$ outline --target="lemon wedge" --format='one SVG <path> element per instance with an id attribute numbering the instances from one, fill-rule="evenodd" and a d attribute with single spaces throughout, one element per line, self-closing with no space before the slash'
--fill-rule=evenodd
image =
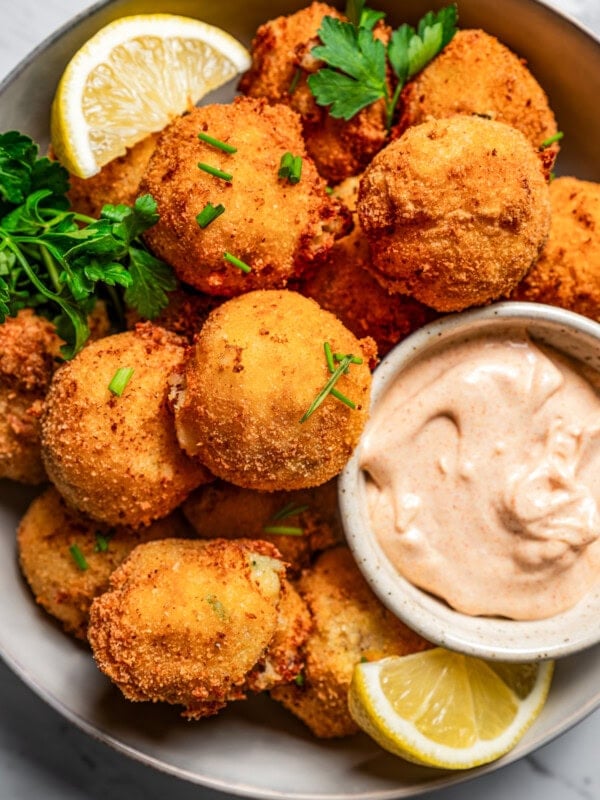
<path id="1" fill-rule="evenodd" d="M 547 697 L 553 672 L 553 662 L 523 664 L 492 662 L 458 654 L 439 647 L 402 657 L 390 657 L 375 662 L 358 664 L 355 668 L 349 693 L 349 710 L 358 725 L 384 748 L 412 762 L 441 768 L 466 769 L 495 760 L 513 747 L 537 717 Z"/>
<path id="2" fill-rule="evenodd" d="M 152 14 L 125 17 L 112 22 L 89 39 L 70 61 L 59 83 L 52 107 L 51 122 L 51 141 L 56 156 L 71 173 L 84 178 L 96 173 L 106 164 L 151 133 L 160 130 L 173 118 L 189 109 L 203 97 L 249 67 L 251 58 L 245 47 L 223 30 L 192 18 L 166 14 Z"/>

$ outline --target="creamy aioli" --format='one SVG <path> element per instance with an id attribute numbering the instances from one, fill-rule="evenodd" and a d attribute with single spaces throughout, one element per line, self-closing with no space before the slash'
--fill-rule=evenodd
<path id="1" fill-rule="evenodd" d="M 370 518 L 382 547 L 400 573 L 417 586 L 445 599 L 455 609 L 473 615 L 497 615 L 517 619 L 539 619 L 554 615 L 574 605 L 600 577 L 600 393 L 584 367 L 553 350 L 533 343 L 522 330 L 511 330 L 502 335 L 480 335 L 455 341 L 412 363 L 392 384 L 374 411 L 366 431 L 360 465 L 368 473 L 367 488 Z"/>

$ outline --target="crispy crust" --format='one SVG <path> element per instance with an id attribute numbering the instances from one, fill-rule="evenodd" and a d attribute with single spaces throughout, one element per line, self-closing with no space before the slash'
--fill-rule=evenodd
<path id="1" fill-rule="evenodd" d="M 323 3 L 315 2 L 293 14 L 276 18 L 260 26 L 252 43 L 252 66 L 240 82 L 240 91 L 252 97 L 264 97 L 271 103 L 285 103 L 301 115 L 307 151 L 314 160 L 321 175 L 335 183 L 361 172 L 385 143 L 387 136 L 384 102 L 379 101 L 365 108 L 349 121 L 331 118 L 326 108 L 318 106 L 307 83 L 307 77 L 323 64 L 311 56 L 310 50 L 319 43 L 318 31 L 325 16 L 346 19 L 335 8 Z M 388 30 L 379 24 L 376 35 L 387 40 Z M 300 76 L 293 91 L 289 92 L 297 71 Z"/>
<path id="2" fill-rule="evenodd" d="M 112 525 L 144 525 L 167 514 L 179 505 L 191 490 L 211 478 L 204 467 L 188 458 L 178 447 L 172 414 L 167 402 L 169 374 L 183 363 L 185 351 L 180 338 L 146 322 L 132 331 L 104 338 L 89 345 L 56 372 L 47 397 L 42 423 L 42 454 L 48 475 L 69 504 L 92 517 Z M 108 387 L 116 371 L 123 366 L 133 366 L 133 376 L 121 398 L 112 394 Z"/>
<path id="3" fill-rule="evenodd" d="M 20 523 L 17 538 L 20 565 L 38 603 L 50 614 L 60 621 L 67 632 L 85 640 L 90 606 L 95 597 L 107 590 L 110 575 L 136 546 L 142 542 L 171 537 L 189 535 L 189 526 L 182 514 L 176 512 L 150 526 L 136 530 L 121 526 L 111 528 L 70 509 L 54 487 L 50 487 L 32 502 Z M 77 544 L 89 567 L 83 570 L 78 567 L 69 550 L 72 544 Z M 97 549 L 97 533 L 108 539 L 108 549 L 104 552 Z"/>
<path id="4" fill-rule="evenodd" d="M 307 158 L 298 115 L 285 106 L 270 106 L 264 101 L 238 97 L 232 104 L 201 106 L 173 122 L 162 134 L 139 190 L 151 193 L 158 203 L 160 221 L 144 235 L 152 250 L 171 265 L 181 280 L 208 294 L 230 296 L 258 288 L 282 287 L 330 248 L 336 237 L 346 232 L 351 224 L 348 213 L 337 200 L 329 197 L 312 161 Z M 303 158 L 301 180 L 294 185 L 278 177 L 281 157 L 288 151 Z M 195 218 L 209 202 L 215 206 L 222 204 L 226 211 L 205 229 L 200 228 Z M 227 154 L 199 140 L 198 133 L 203 131 L 235 146 L 237 153 Z M 234 176 L 231 182 L 214 177 L 198 168 L 198 163 L 207 163 Z M 247 274 L 223 259 L 227 251 L 251 267 Z M 286 224 L 282 225 L 281 210 L 286 207 Z"/>
<path id="5" fill-rule="evenodd" d="M 600 322 L 600 184 L 569 177 L 560 177 L 550 183 L 550 195 L 552 206 L 552 216 L 549 238 L 540 258 L 516 289 L 511 299 L 546 303 L 569 309 Z"/>
<path id="6" fill-rule="evenodd" d="M 512 126 L 521 131 L 536 149 L 547 139 L 557 133 L 557 124 L 545 93 L 527 67 L 526 63 L 495 38 L 481 30 L 466 29 L 458 32 L 440 55 L 404 87 L 401 97 L 401 116 L 393 135 L 398 137 L 410 126 L 422 123 L 429 118 L 445 118 L 456 114 L 481 115 Z M 557 142 L 544 152 L 544 166 L 548 175 L 559 151 Z"/>
<path id="7" fill-rule="evenodd" d="M 537 259 L 546 240 L 550 223 L 550 205 L 548 189 L 537 154 L 519 131 L 504 124 L 475 117 L 457 116 L 442 120 L 434 120 L 412 127 L 375 157 L 361 180 L 358 211 L 361 226 L 369 240 L 372 259 L 370 267 L 376 278 L 391 291 L 409 294 L 438 311 L 455 311 L 489 302 L 512 290 Z"/>
<path id="8" fill-rule="evenodd" d="M 301 685 L 291 684 L 275 688 L 270 694 L 302 720 L 317 737 L 326 738 L 347 736 L 357 732 L 358 727 L 348 712 L 347 696 L 354 667 L 361 659 L 376 660 L 393 655 L 404 655 L 426 649 L 430 644 L 408 628 L 383 606 L 371 591 L 346 547 L 336 547 L 320 555 L 313 568 L 305 571 L 298 585 L 298 590 L 308 605 L 313 621 L 313 629 L 305 645 L 306 664 Z"/>
<path id="9" fill-rule="evenodd" d="M 176 425 L 180 445 L 191 455 L 200 458 L 215 475 L 242 487 L 269 491 L 301 489 L 322 484 L 340 472 L 355 446 L 366 422 L 371 378 L 367 363 L 353 365 L 336 386 L 357 405 L 352 409 L 330 396 L 304 424 L 299 421 L 330 377 L 323 351 L 323 341 L 329 341 L 334 352 L 364 354 L 366 363 L 375 350 L 372 340 L 359 341 L 332 315 L 310 300 L 290 291 L 250 292 L 229 301 L 213 311 L 198 337 L 185 371 L 184 382 L 176 403 Z"/>

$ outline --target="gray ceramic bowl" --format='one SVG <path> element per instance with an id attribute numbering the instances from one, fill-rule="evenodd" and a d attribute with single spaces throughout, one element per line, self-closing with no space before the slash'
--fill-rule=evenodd
<path id="1" fill-rule="evenodd" d="M 21 577 L 15 557 L 14 531 L 32 493 L 0 482 L 0 593 L 0 654 L 22 679 L 66 718 L 96 738 L 140 762 L 202 786 L 245 796 L 286 800 L 392 800 L 414 796 L 490 772 L 525 755 L 573 725 L 600 704 L 600 647 L 592 648 L 572 658 L 562 659 L 556 670 L 552 690 L 539 719 L 513 751 L 495 763 L 461 774 L 409 765 L 384 752 L 364 736 L 325 742 L 315 740 L 299 721 L 266 697 L 255 697 L 197 725 L 180 720 L 174 708 L 126 702 L 96 668 L 86 649 L 65 635 L 34 603 Z M 535 0 L 460 0 L 461 25 L 483 27 L 529 60 L 530 66 L 548 92 L 565 136 L 559 171 L 600 181 L 600 105 L 600 43 L 576 24 Z M 257 26 L 266 19 L 301 8 L 302 0 L 112 0 L 98 3 L 37 48 L 0 86 L 0 116 L 3 131 L 14 127 L 35 137 L 43 147 L 48 143 L 49 108 L 59 76 L 75 50 L 105 23 L 127 14 L 165 11 L 190 15 L 221 26 L 248 45 Z M 379 0 L 370 4 L 388 11 L 391 22 L 414 21 L 431 8 L 445 4 L 436 0 Z"/>
<path id="2" fill-rule="evenodd" d="M 368 512 L 366 498 L 366 473 L 361 469 L 362 439 L 340 478 L 339 498 L 347 539 L 359 566 L 374 591 L 385 605 L 412 628 L 434 643 L 475 656 L 506 661 L 524 661 L 565 656 L 592 646 L 600 641 L 600 581 L 579 603 L 569 610 L 541 620 L 519 621 L 496 617 L 472 616 L 456 611 L 443 601 L 411 584 L 395 569 L 377 540 Z M 593 368 L 600 374 L 600 325 L 577 314 L 546 305 L 513 302 L 496 304 L 486 308 L 444 317 L 417 331 L 390 352 L 380 364 L 374 374 L 371 408 L 375 409 L 389 388 L 409 365 L 440 347 L 468 335 L 501 333 L 517 326 L 524 329 L 531 338 L 546 344 Z"/>

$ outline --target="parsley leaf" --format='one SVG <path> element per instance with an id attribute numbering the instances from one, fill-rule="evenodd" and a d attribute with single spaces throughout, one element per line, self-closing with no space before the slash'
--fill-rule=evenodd
<path id="1" fill-rule="evenodd" d="M 139 237 L 158 220 L 156 203 L 150 195 L 138 198 L 132 208 L 125 205 L 105 206 L 98 220 L 75 213 L 68 208 L 68 173 L 57 163 L 38 156 L 38 147 L 30 138 L 18 132 L 11 131 L 0 135 L 0 323 L 23 308 L 29 307 L 52 320 L 65 344 L 62 351 L 65 358 L 70 358 L 82 347 L 89 335 L 88 318 L 99 296 L 108 301 L 114 313 L 121 316 L 121 301 L 117 288 L 122 292 L 124 301 L 146 318 L 154 318 L 167 303 L 166 293 L 175 288 L 175 279 L 168 266 L 148 252 Z"/>
<path id="2" fill-rule="evenodd" d="M 365 7 L 365 0 L 348 0 L 346 11 L 349 23 L 332 17 L 324 17 L 318 33 L 322 43 L 311 50 L 312 55 L 327 65 L 308 77 L 308 84 L 318 104 L 329 107 L 331 117 L 349 120 L 365 107 L 380 99 L 385 99 L 387 123 L 389 129 L 400 93 L 406 81 L 418 73 L 445 47 L 455 34 L 458 14 L 455 3 L 436 12 L 428 12 L 419 22 L 416 30 L 406 23 L 392 33 L 387 49 L 373 33 L 375 25 L 386 14 Z M 396 87 L 391 94 L 387 79 L 387 65 L 388 61 L 397 79 Z"/>

